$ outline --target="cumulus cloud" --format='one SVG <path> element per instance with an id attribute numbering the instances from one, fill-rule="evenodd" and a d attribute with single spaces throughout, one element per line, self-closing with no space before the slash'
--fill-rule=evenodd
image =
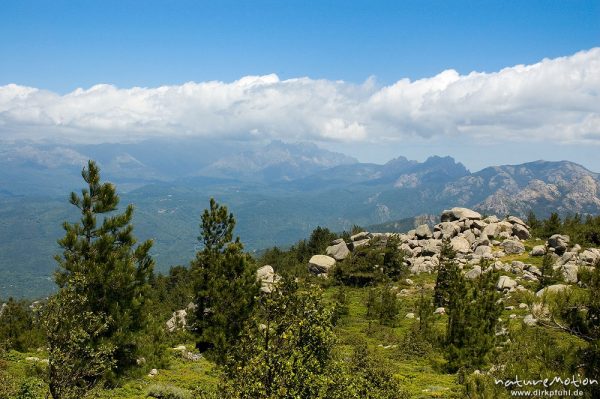
<path id="1" fill-rule="evenodd" d="M 148 88 L 123 89 L 103 84 L 61 95 L 45 90 L 12 84 L 0 87 L 0 138 L 63 138 L 80 142 L 125 141 L 151 137 L 192 136 L 246 139 L 265 139 L 378 142 L 415 138 L 449 137 L 479 141 L 532 141 L 549 140 L 568 143 L 587 142 L 600 144 L 600 47 L 565 57 L 544 60 L 532 65 L 517 65 L 492 73 L 473 72 L 464 76 L 451 69 L 432 77 L 413 81 L 404 78 L 389 86 L 379 86 L 371 79 L 360 85 L 345 82 L 304 78 L 281 80 L 276 75 L 248 76 L 230 83 L 214 81 Z"/>

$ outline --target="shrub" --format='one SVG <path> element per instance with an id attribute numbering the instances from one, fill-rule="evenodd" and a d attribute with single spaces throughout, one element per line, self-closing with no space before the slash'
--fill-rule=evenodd
<path id="1" fill-rule="evenodd" d="M 192 395 L 190 391 L 180 388 L 168 385 L 155 384 L 157 385 L 151 385 L 148 389 L 148 396 L 155 398 L 162 399 L 192 399 Z"/>

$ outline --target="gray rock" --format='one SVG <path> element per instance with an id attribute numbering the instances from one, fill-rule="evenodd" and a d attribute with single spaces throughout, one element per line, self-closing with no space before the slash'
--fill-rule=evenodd
<path id="1" fill-rule="evenodd" d="M 168 332 L 173 332 L 179 329 L 183 329 L 187 327 L 187 313 L 186 309 L 181 309 L 173 312 L 172 316 L 166 323 L 166 327 Z"/>
<path id="2" fill-rule="evenodd" d="M 468 240 L 471 245 L 473 245 L 477 239 L 475 235 L 471 230 L 466 230 L 462 235 L 464 238 Z"/>
<path id="3" fill-rule="evenodd" d="M 466 238 L 462 237 L 453 237 L 450 242 L 452 247 L 456 252 L 465 254 L 471 252 L 471 247 L 469 242 Z"/>
<path id="4" fill-rule="evenodd" d="M 501 290 L 506 289 L 510 289 L 515 287 L 519 284 L 516 281 L 511 278 L 507 276 L 500 276 L 498 281 L 496 287 Z"/>
<path id="5" fill-rule="evenodd" d="M 484 237 L 488 238 L 492 238 L 496 237 L 499 233 L 498 223 L 489 223 L 482 231 L 481 236 Z"/>
<path id="6" fill-rule="evenodd" d="M 507 221 L 501 221 L 497 223 L 498 229 L 498 234 L 505 232 L 511 234 L 513 230 L 513 224 Z"/>
<path id="7" fill-rule="evenodd" d="M 600 258 L 600 251 L 595 248 L 585 249 L 582 253 L 580 253 L 579 257 L 581 261 L 589 265 L 594 265 Z"/>
<path id="8" fill-rule="evenodd" d="M 418 239 L 425 239 L 430 238 L 432 237 L 432 233 L 428 225 L 424 224 L 418 226 L 415 231 L 415 234 Z"/>
<path id="9" fill-rule="evenodd" d="M 566 251 L 569 245 L 570 239 L 568 235 L 563 235 L 555 234 L 548 239 L 548 246 L 554 249 L 555 254 L 562 255 Z"/>
<path id="10" fill-rule="evenodd" d="M 534 266 L 535 265 L 530 265 L 527 270 L 531 273 L 538 276 L 541 276 L 542 274 L 538 267 Z"/>
<path id="11" fill-rule="evenodd" d="M 538 245 L 533 247 L 531 252 L 530 253 L 531 256 L 542 256 L 546 254 L 546 247 L 543 245 Z"/>
<path id="12" fill-rule="evenodd" d="M 411 260 L 410 272 L 413 274 L 430 273 L 434 271 L 437 265 L 437 260 L 433 258 L 429 257 L 418 257 Z"/>
<path id="13" fill-rule="evenodd" d="M 513 272 L 523 272 L 524 268 L 525 270 L 525 265 L 523 262 L 519 261 L 512 261 L 511 264 Z"/>
<path id="14" fill-rule="evenodd" d="M 336 260 L 330 256 L 324 255 L 313 255 L 309 261 L 308 268 L 309 272 L 316 274 L 326 274 L 331 268 L 335 266 Z"/>
<path id="15" fill-rule="evenodd" d="M 371 238 L 371 234 L 368 232 L 363 231 L 351 236 L 351 240 L 353 241 L 357 241 Z"/>
<path id="16" fill-rule="evenodd" d="M 577 283 L 578 281 L 578 274 L 579 268 L 580 267 L 575 264 L 565 264 L 562 268 L 562 275 L 565 282 L 570 283 Z"/>
<path id="17" fill-rule="evenodd" d="M 344 240 L 343 238 L 340 238 L 333 240 L 331 243 L 332 246 L 335 245 L 339 244 L 345 241 Z"/>
<path id="18" fill-rule="evenodd" d="M 439 231 L 441 232 L 444 238 L 452 238 L 456 236 L 461 232 L 461 228 L 459 226 L 456 222 L 444 222 L 437 224 L 434 228 L 434 230 Z"/>
<path id="19" fill-rule="evenodd" d="M 480 266 L 476 265 L 478 266 L 474 266 L 474 268 L 466 273 L 464 274 L 465 278 L 470 279 L 472 280 L 477 278 L 482 274 L 482 270 Z"/>
<path id="20" fill-rule="evenodd" d="M 435 309 L 434 314 L 445 314 L 446 312 L 444 307 L 439 307 Z"/>
<path id="21" fill-rule="evenodd" d="M 489 223 L 485 221 L 481 220 L 473 220 L 472 219 L 470 228 L 473 229 L 483 230 Z"/>
<path id="22" fill-rule="evenodd" d="M 351 242 L 352 250 L 354 250 L 363 247 L 368 246 L 370 242 L 370 239 L 366 238 L 368 239 L 357 240 L 359 241 L 353 241 Z"/>
<path id="23" fill-rule="evenodd" d="M 526 270 L 525 270 L 521 273 L 523 273 L 523 279 L 527 281 L 538 281 L 538 277 L 531 272 Z"/>
<path id="24" fill-rule="evenodd" d="M 525 249 L 524 245 L 520 242 L 515 240 L 506 240 L 500 244 L 506 254 L 519 254 L 524 253 Z"/>
<path id="25" fill-rule="evenodd" d="M 326 254 L 332 257 L 338 261 L 344 260 L 350 253 L 349 249 L 344 241 L 341 241 L 341 242 L 326 248 Z"/>
<path id="26" fill-rule="evenodd" d="M 280 280 L 280 276 L 275 273 L 271 265 L 265 265 L 257 270 L 257 281 L 259 281 L 261 285 L 260 291 L 266 293 L 271 293 L 276 283 Z"/>
<path id="27" fill-rule="evenodd" d="M 437 254 L 441 252 L 442 241 L 440 240 L 431 239 L 431 240 L 426 241 L 424 245 L 422 246 L 422 250 L 421 254 L 425 256 L 431 256 Z"/>
<path id="28" fill-rule="evenodd" d="M 154 376 L 158 375 L 158 370 L 154 368 L 152 369 L 151 369 L 148 375 L 150 377 L 156 377 Z"/>
<path id="29" fill-rule="evenodd" d="M 530 238 L 530 233 L 528 229 L 522 225 L 520 224 L 513 224 L 512 234 L 520 239 L 525 240 Z"/>
<path id="30" fill-rule="evenodd" d="M 506 220 L 512 224 L 517 224 L 529 229 L 529 226 L 521 219 L 515 216 L 509 216 Z"/>
<path id="31" fill-rule="evenodd" d="M 501 220 L 497 217 L 498 216 L 492 215 L 485 218 L 484 221 L 488 223 L 497 223 Z"/>
<path id="32" fill-rule="evenodd" d="M 485 245 L 481 245 L 477 247 L 476 246 L 474 253 L 475 255 L 482 256 L 493 253 L 491 247 Z"/>
<path id="33" fill-rule="evenodd" d="M 481 214 L 470 209 L 466 208 L 455 207 L 449 210 L 444 210 L 441 216 L 441 222 L 449 222 L 457 220 L 466 219 L 477 220 L 481 220 Z"/>
<path id="34" fill-rule="evenodd" d="M 410 319 L 414 319 L 415 317 L 414 313 L 407 313 L 405 316 L 405 318 Z"/>
<path id="35" fill-rule="evenodd" d="M 477 239 L 473 245 L 474 246 L 476 247 L 481 246 L 489 246 L 491 243 L 489 239 L 488 239 L 486 235 L 485 237 L 482 233 L 481 236 Z"/>
<path id="36" fill-rule="evenodd" d="M 542 297 L 545 293 L 554 294 L 560 292 L 564 290 L 569 289 L 569 286 L 564 284 L 554 284 L 556 285 L 551 285 L 544 288 L 538 291 L 536 294 L 537 297 Z"/>

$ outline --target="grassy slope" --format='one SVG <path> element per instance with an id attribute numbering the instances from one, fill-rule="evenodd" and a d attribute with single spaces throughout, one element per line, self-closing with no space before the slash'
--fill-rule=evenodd
<path id="1" fill-rule="evenodd" d="M 394 370 L 394 374 L 414 398 L 458 398 L 460 389 L 455 375 L 443 372 L 443 353 L 437 348 L 426 356 L 404 356 L 403 341 L 406 334 L 417 320 L 405 318 L 406 313 L 415 312 L 418 298 L 418 286 L 432 288 L 435 281 L 435 274 L 422 274 L 411 277 L 415 285 L 398 284 L 398 288 L 408 290 L 400 296 L 402 306 L 398 323 L 395 327 L 380 326 L 376 321 L 369 322 L 365 317 L 367 289 L 355 288 L 347 288 L 349 300 L 349 315 L 343 318 L 336 328 L 338 343 L 336 350 L 342 355 L 352 354 L 352 348 L 357 342 L 366 341 L 371 350 L 375 352 Z M 119 388 L 99 391 L 93 395 L 98 398 L 146 398 L 150 385 L 158 384 L 192 390 L 197 387 L 214 388 L 218 380 L 218 372 L 212 363 L 203 359 L 197 362 L 185 361 L 176 351 L 171 351 L 171 360 L 169 369 L 160 369 L 156 377 L 143 376 L 129 381 Z M 45 354 L 22 354 L 12 351 L 5 361 L 4 372 L 21 381 L 27 376 L 36 375 L 35 362 L 24 360 L 28 356 L 36 356 L 43 358 Z M 515 293 L 505 298 L 505 306 L 514 306 L 514 310 L 504 310 L 501 317 L 503 325 L 510 328 L 521 324 L 521 318 L 510 319 L 511 314 L 523 317 L 529 311 L 518 308 L 519 303 L 526 301 L 526 294 Z M 517 260 L 539 265 L 540 258 L 530 258 L 527 252 L 520 255 L 505 256 L 502 260 L 506 262 Z M 446 316 L 437 316 L 437 328 L 443 333 Z M 329 286 L 324 293 L 325 300 L 330 300 L 337 288 Z M 531 240 L 525 243 L 528 249 L 540 242 Z M 535 291 L 536 285 L 521 281 L 524 285 Z M 558 332 L 568 341 L 573 339 L 569 336 Z M 503 271 L 502 275 L 517 276 Z"/>

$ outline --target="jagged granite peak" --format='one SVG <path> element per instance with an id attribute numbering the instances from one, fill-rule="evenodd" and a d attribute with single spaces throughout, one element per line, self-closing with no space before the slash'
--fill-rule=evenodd
<path id="1" fill-rule="evenodd" d="M 486 213 L 526 215 L 531 209 L 542 215 L 555 211 L 562 213 L 594 213 L 600 211 L 600 180 L 598 174 L 590 171 L 578 164 L 567 161 L 552 162 L 541 160 L 517 165 L 508 165 L 489 167 L 446 185 L 442 194 L 446 198 L 451 198 L 461 204 L 471 206 Z"/>
<path id="2" fill-rule="evenodd" d="M 453 158 L 448 156 L 444 157 L 435 156 L 431 156 L 422 163 L 416 163 L 405 169 L 400 175 L 395 178 L 394 187 L 399 188 L 416 188 L 425 184 L 443 184 L 465 176 L 469 174 L 468 170 L 461 162 L 456 162 Z"/>

